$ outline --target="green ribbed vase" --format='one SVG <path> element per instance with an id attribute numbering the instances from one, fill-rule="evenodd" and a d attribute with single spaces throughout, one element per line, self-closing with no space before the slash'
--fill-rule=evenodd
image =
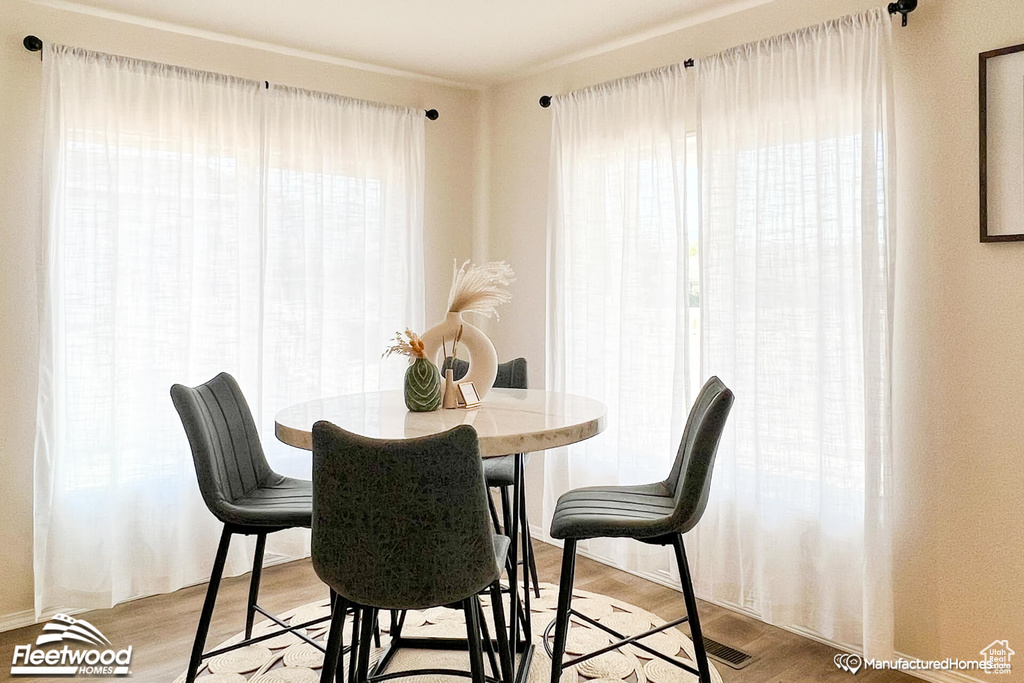
<path id="1" fill-rule="evenodd" d="M 410 412 L 427 412 L 436 410 L 441 406 L 442 398 L 441 376 L 436 366 L 426 358 L 417 358 L 407 370 L 405 377 L 405 403 Z"/>

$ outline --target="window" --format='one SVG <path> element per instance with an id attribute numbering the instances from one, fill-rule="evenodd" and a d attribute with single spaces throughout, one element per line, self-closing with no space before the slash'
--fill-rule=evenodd
<path id="1" fill-rule="evenodd" d="M 400 381 L 401 368 L 379 362 L 383 345 L 395 330 L 423 322 L 422 217 L 424 136 L 422 113 L 161 65 L 48 45 L 45 155 L 48 178 L 45 275 L 35 498 L 37 607 L 107 607 L 130 597 L 172 590 L 204 579 L 220 529 L 199 496 L 189 445 L 168 395 L 172 383 L 198 384 L 225 370 L 236 376 L 244 391 L 273 466 L 284 474 L 309 476 L 310 458 L 273 440 L 273 414 L 290 404 L 327 394 L 369 390 Z M 309 551 L 306 534 L 278 534 L 267 544 L 270 553 L 296 558 Z M 229 558 L 228 573 L 246 570 L 240 551 Z"/>

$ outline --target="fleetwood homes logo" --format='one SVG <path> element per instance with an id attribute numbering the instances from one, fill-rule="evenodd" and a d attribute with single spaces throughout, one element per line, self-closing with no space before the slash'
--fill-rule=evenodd
<path id="1" fill-rule="evenodd" d="M 15 647 L 11 675 L 56 676 L 91 675 L 118 676 L 129 675 L 132 647 L 116 650 L 112 648 L 110 642 L 100 631 L 87 621 L 75 619 L 63 614 L 58 614 L 47 623 L 36 640 L 35 645 L 20 645 Z"/>

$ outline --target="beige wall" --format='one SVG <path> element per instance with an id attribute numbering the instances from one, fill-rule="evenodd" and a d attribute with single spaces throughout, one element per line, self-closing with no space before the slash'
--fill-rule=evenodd
<path id="1" fill-rule="evenodd" d="M 32 608 L 32 474 L 37 352 L 36 249 L 39 221 L 41 137 L 40 96 L 41 66 L 38 54 L 26 52 L 20 44 L 26 33 L 40 36 L 43 40 L 377 101 L 440 111 L 440 119 L 426 124 L 426 169 L 425 230 L 428 319 L 440 316 L 445 307 L 452 259 L 471 256 L 474 218 L 473 185 L 477 174 L 476 134 L 480 93 L 185 36 L 28 4 L 18 0 L 0 1 L 0 407 L 0 624 L 9 616 Z"/>
<path id="2" fill-rule="evenodd" d="M 1024 42 L 1024 4 L 1018 0 L 926 0 L 906 28 L 894 27 L 898 155 L 898 240 L 894 386 L 895 434 L 897 650 L 920 657 L 955 656 L 973 659 L 991 640 L 1008 638 L 1013 647 L 1024 643 L 1024 380 L 1024 244 L 983 245 L 978 243 L 977 54 L 981 51 Z M 545 252 L 550 113 L 536 104 L 540 94 L 556 94 L 723 49 L 882 4 L 882 0 L 777 0 L 771 3 L 702 25 L 548 71 L 489 92 L 491 156 L 489 257 L 509 261 L 518 272 L 514 302 L 491 329 L 500 354 L 528 356 L 535 385 L 543 380 L 544 356 Z M 531 510 L 536 524 L 542 499 L 542 462 L 534 457 L 528 472 Z"/>

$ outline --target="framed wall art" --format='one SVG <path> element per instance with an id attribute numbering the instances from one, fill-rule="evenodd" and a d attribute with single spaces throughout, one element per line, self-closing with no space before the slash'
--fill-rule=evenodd
<path id="1" fill-rule="evenodd" d="M 980 153 L 980 242 L 994 242 L 1024 241 L 1024 44 L 981 53 L 979 57 Z"/>

